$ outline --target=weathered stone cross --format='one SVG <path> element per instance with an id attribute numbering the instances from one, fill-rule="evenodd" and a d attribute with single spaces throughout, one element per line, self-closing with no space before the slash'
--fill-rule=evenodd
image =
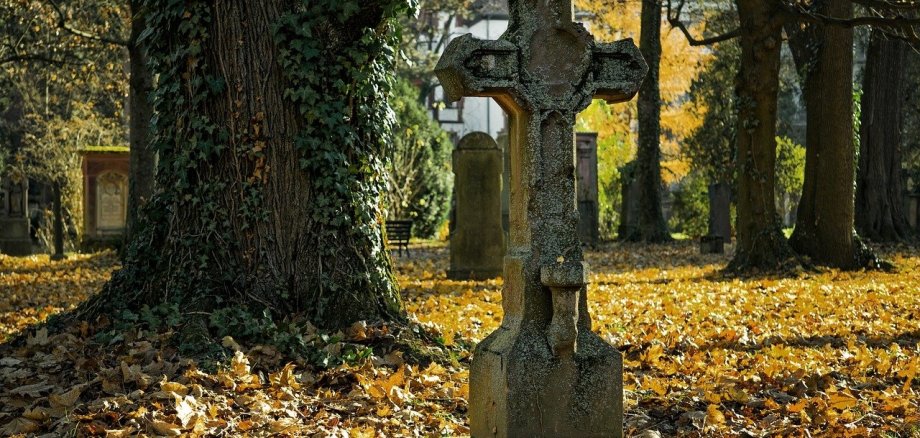
<path id="1" fill-rule="evenodd" d="M 574 23 L 571 0 L 509 0 L 510 21 L 508 30 L 499 40 L 485 41 L 466 35 L 451 41 L 435 71 L 450 100 L 458 100 L 465 95 L 494 97 L 510 116 L 511 178 L 511 235 L 504 268 L 503 325 L 477 346 L 471 369 L 470 423 L 472 436 L 622 436 L 622 356 L 593 332 L 586 300 L 587 270 L 577 236 L 574 127 L 576 115 L 596 97 L 616 102 L 633 98 L 648 69 L 632 40 L 599 45 L 580 23 Z"/>

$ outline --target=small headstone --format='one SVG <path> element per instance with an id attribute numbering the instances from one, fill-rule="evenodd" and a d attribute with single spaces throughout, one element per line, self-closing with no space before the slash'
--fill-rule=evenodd
<path id="1" fill-rule="evenodd" d="M 702 254 L 723 254 L 725 241 L 722 236 L 714 236 L 710 235 L 708 236 L 704 236 L 700 238 L 700 250 Z"/>
<path id="2" fill-rule="evenodd" d="M 620 168 L 621 184 L 621 198 L 620 221 L 618 229 L 618 236 L 624 236 L 629 235 L 639 228 L 639 201 L 641 194 L 641 186 L 637 183 L 635 175 L 636 161 L 628 163 Z"/>
<path id="3" fill-rule="evenodd" d="M 721 237 L 724 243 L 730 243 L 732 234 L 731 219 L 731 188 L 729 184 L 725 183 L 717 183 L 709 185 L 708 190 L 710 209 L 709 208 L 708 236 L 717 237 Z"/>
<path id="4" fill-rule="evenodd" d="M 125 232 L 127 212 L 128 180 L 130 164 L 130 156 L 127 148 L 108 147 L 104 148 L 91 148 L 83 151 L 84 205 L 84 232 L 86 240 L 110 242 L 119 241 Z"/>
<path id="5" fill-rule="evenodd" d="M 494 140 L 486 133 L 474 132 L 463 137 L 453 154 L 453 170 L 455 174 L 455 222 L 450 241 L 450 269 L 447 276 L 452 279 L 487 279 L 501 276 L 503 265 L 505 232 L 502 227 L 502 207 L 501 203 L 503 166 L 502 151 Z"/>
<path id="6" fill-rule="evenodd" d="M 576 182 L 576 154 L 574 126 L 577 115 L 596 97 L 613 102 L 627 100 L 636 94 L 648 68 L 631 40 L 599 45 L 581 24 L 573 22 L 572 0 L 509 0 L 509 29 L 497 40 L 479 40 L 467 35 L 452 40 L 435 70 L 450 101 L 466 96 L 494 97 L 509 116 L 511 169 L 510 243 L 505 261 L 502 300 L 504 315 L 502 326 L 477 345 L 471 366 L 469 412 L 472 437 L 542 436 L 587 437 L 621 437 L 623 433 L 622 355 L 592 331 L 587 302 L 588 268 L 579 242 Z"/>
<path id="7" fill-rule="evenodd" d="M 20 169 L 10 168 L 0 178 L 0 202 L 2 206 L 0 210 L 0 253 L 15 256 L 23 256 L 32 254 L 28 208 L 28 178 Z"/>
<path id="8" fill-rule="evenodd" d="M 577 175 L 577 198 L 579 214 L 579 237 L 582 244 L 590 246 L 596 246 L 599 240 L 599 203 L 598 172 L 597 133 L 577 133 L 576 138 L 577 163 L 576 167 Z"/>

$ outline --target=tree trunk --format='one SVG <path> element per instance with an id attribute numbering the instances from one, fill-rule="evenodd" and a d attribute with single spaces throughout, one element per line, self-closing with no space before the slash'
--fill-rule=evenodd
<path id="1" fill-rule="evenodd" d="M 389 140 L 393 120 L 386 99 L 392 62 L 392 16 L 408 8 L 403 0 L 321 2 L 309 7 L 281 0 L 215 2 L 200 0 L 181 2 L 146 2 L 152 32 L 148 52 L 160 76 L 153 94 L 156 117 L 151 130 L 160 161 L 156 192 L 144 212 L 122 268 L 99 297 L 84 308 L 83 315 L 165 303 L 175 304 L 193 319 L 195 314 L 222 308 L 251 310 L 257 317 L 267 310 L 276 318 L 305 319 L 324 327 L 344 326 L 360 320 L 372 321 L 401 319 L 402 309 L 381 231 L 382 148 Z"/>
<path id="2" fill-rule="evenodd" d="M 905 66 L 908 48 L 907 44 L 899 40 L 887 38 L 881 31 L 872 30 L 868 49 L 861 105 L 860 148 L 857 176 L 856 199 L 856 228 L 861 236 L 880 242 L 896 242 L 908 238 L 911 233 L 902 200 L 901 167 L 901 134 L 903 117 Z"/>
<path id="3" fill-rule="evenodd" d="M 798 67 L 805 74 L 804 89 L 807 117 L 805 177 L 802 196 L 799 205 L 795 230 L 790 240 L 793 247 L 799 254 L 808 256 L 817 264 L 846 269 L 854 269 L 865 265 L 863 246 L 854 232 L 856 151 L 854 145 L 852 68 L 853 54 L 853 32 L 851 28 L 817 25 L 814 30 L 803 33 L 812 40 L 805 44 L 813 54 L 806 68 Z M 852 3 L 848 0 L 821 0 L 813 6 L 818 12 L 834 17 L 847 18 L 852 16 Z"/>
<path id="4" fill-rule="evenodd" d="M 146 26 L 141 0 L 132 0 L 130 4 L 131 18 L 131 33 L 128 48 L 130 74 L 129 83 L 129 119 L 130 169 L 125 241 L 129 242 L 134 235 L 141 209 L 152 196 L 155 182 L 156 153 L 150 141 L 149 134 L 152 112 L 152 107 L 149 101 L 149 95 L 152 88 L 152 75 L 147 64 L 147 57 L 145 45 L 138 41 Z"/>
<path id="5" fill-rule="evenodd" d="M 64 247 L 65 233 L 63 209 L 62 204 L 62 188 L 60 182 L 54 182 L 52 185 L 53 198 L 52 202 L 53 218 L 53 253 L 50 259 L 58 261 L 66 259 Z"/>
<path id="6" fill-rule="evenodd" d="M 649 67 L 649 72 L 639 92 L 637 104 L 638 112 L 638 142 L 636 180 L 640 187 L 640 196 L 635 200 L 638 204 L 638 226 L 630 229 L 622 239 L 632 241 L 659 242 L 671 241 L 671 237 L 662 213 L 661 198 L 661 189 L 662 185 L 660 161 L 661 157 L 660 146 L 661 127 L 660 122 L 661 105 L 659 75 L 661 52 L 660 34 L 661 30 L 661 5 L 659 0 L 642 0 L 640 50 Z"/>
<path id="7" fill-rule="evenodd" d="M 793 255 L 782 233 L 775 203 L 776 125 L 782 31 L 782 18 L 779 6 L 774 0 L 736 0 L 742 29 L 741 38 L 742 53 L 737 85 L 739 107 L 737 149 L 738 187 L 736 232 L 737 246 L 734 258 L 729 266 L 730 270 L 765 269 L 772 270 L 784 268 Z"/>

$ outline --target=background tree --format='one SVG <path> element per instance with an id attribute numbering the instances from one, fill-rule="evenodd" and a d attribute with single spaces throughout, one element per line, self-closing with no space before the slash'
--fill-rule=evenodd
<path id="1" fill-rule="evenodd" d="M 660 39 L 659 88 L 660 96 L 659 177 L 658 190 L 663 190 L 662 183 L 672 185 L 688 174 L 689 166 L 682 158 L 681 149 L 684 142 L 702 122 L 689 111 L 691 104 L 687 97 L 687 91 L 692 81 L 712 57 L 702 48 L 688 46 L 682 34 L 675 32 L 660 34 Z M 602 234 L 613 237 L 619 221 L 621 179 L 620 168 L 637 155 L 637 100 L 611 106 L 597 100 L 579 116 L 579 130 L 599 133 L 598 144 Z M 575 0 L 576 9 L 585 13 L 585 21 L 598 40 L 611 41 L 628 37 L 640 40 L 643 0 L 634 0 L 613 2 L 597 0 Z M 662 17 L 659 12 L 659 26 Z"/>
<path id="2" fill-rule="evenodd" d="M 855 213 L 855 193 L 856 151 L 854 143 L 853 106 L 853 32 L 851 28 L 820 23 L 799 28 L 791 34 L 790 43 L 802 76 L 807 112 L 806 159 L 804 183 L 795 230 L 789 241 L 799 254 L 809 256 L 815 263 L 846 269 L 862 268 L 873 258 L 854 231 Z M 846 20 L 853 16 L 853 6 L 850 0 L 822 0 L 810 5 L 815 14 Z"/>
<path id="3" fill-rule="evenodd" d="M 418 90 L 404 79 L 398 79 L 394 88 L 392 102 L 397 122 L 391 146 L 386 151 L 386 166 L 387 182 L 386 199 L 387 213 L 390 219 L 410 219 L 414 221 L 413 232 L 420 237 L 433 237 L 439 230 L 449 211 L 452 186 L 451 153 L 453 146 L 447 134 L 430 118 L 426 109 L 417 99 Z"/>
<path id="4" fill-rule="evenodd" d="M 61 232 L 66 219 L 73 232 L 69 236 L 78 238 L 80 229 L 82 204 L 78 149 L 102 142 L 124 143 L 124 107 L 125 99 L 123 54 L 98 40 L 83 36 L 74 26 L 80 26 L 93 32 L 118 32 L 123 21 L 122 8 L 112 1 L 73 2 L 71 11 L 63 15 L 54 2 L 0 2 L 0 86 L 3 115 L 0 119 L 0 146 L 8 157 L 16 157 L 34 180 L 46 184 L 52 193 L 35 199 L 41 204 L 50 201 L 57 206 L 55 222 Z M 45 243 L 58 242 L 59 256 L 64 244 L 64 234 L 59 232 L 55 239 L 48 238 L 51 220 L 43 220 L 43 213 L 37 220 L 42 226 L 37 235 Z"/>
<path id="5" fill-rule="evenodd" d="M 880 29 L 874 29 L 871 33 L 867 55 L 862 94 L 858 169 L 857 174 L 855 223 L 859 234 L 871 240 L 892 242 L 906 239 L 911 233 L 904 208 L 901 178 L 902 162 L 901 152 L 906 84 L 906 66 L 909 47 L 905 42 L 886 36 Z"/>
<path id="6" fill-rule="evenodd" d="M 638 148 L 636 160 L 635 177 L 640 187 L 638 200 L 633 201 L 638 203 L 638 216 L 637 227 L 626 227 L 627 234 L 619 238 L 631 241 L 660 242 L 670 241 L 671 237 L 664 219 L 661 206 L 661 153 L 659 144 L 661 135 L 661 99 L 659 90 L 661 50 L 661 28 L 662 6 L 659 0 L 642 0 L 640 50 L 649 67 L 648 73 L 639 91 L 637 100 L 638 114 Z"/>
<path id="7" fill-rule="evenodd" d="M 154 93 L 156 119 L 152 130 L 159 157 L 158 190 L 146 209 L 137 235 L 127 251 L 124 266 L 97 297 L 82 308 L 83 316 L 167 304 L 183 310 L 184 335 L 207 336 L 208 324 L 198 312 L 220 313 L 220 309 L 290 320 L 306 320 L 322 326 L 341 326 L 360 320 L 398 319 L 403 312 L 381 233 L 382 153 L 392 134 L 393 115 L 387 103 L 398 34 L 394 18 L 408 10 L 408 2 L 395 0 L 365 1 L 354 0 L 231 2 L 194 1 L 170 4 L 152 0 L 145 3 L 150 31 L 148 54 L 159 78 Z"/>
<path id="8" fill-rule="evenodd" d="M 452 36 L 451 30 L 458 20 L 464 20 L 477 13 L 483 2 L 472 0 L 418 0 L 418 13 L 414 16 L 408 16 L 401 18 L 400 22 L 403 29 L 400 47 L 401 55 L 397 60 L 397 68 L 398 76 L 412 83 L 418 90 L 418 101 L 426 105 L 429 96 L 439 84 L 433 72 L 440 56 Z"/>
<path id="9" fill-rule="evenodd" d="M 775 204 L 776 174 L 776 125 L 782 38 L 783 10 L 777 0 L 736 0 L 741 28 L 740 36 L 741 54 L 737 90 L 739 104 L 737 154 L 738 177 L 737 232 L 737 249 L 729 268 L 734 270 L 759 269 L 776 269 L 787 265 L 793 254 L 781 230 Z"/>

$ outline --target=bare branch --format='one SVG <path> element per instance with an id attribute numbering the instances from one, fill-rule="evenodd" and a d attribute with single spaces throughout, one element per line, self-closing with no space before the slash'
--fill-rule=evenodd
<path id="1" fill-rule="evenodd" d="M 710 45 L 729 40 L 741 36 L 741 29 L 739 28 L 723 34 L 711 37 L 700 39 L 693 37 L 686 26 L 680 18 L 681 13 L 684 5 L 684 0 L 680 0 L 675 13 L 672 14 L 672 0 L 668 0 L 667 5 L 667 19 L 672 28 L 676 28 L 682 32 L 691 46 L 701 46 Z"/>
<path id="2" fill-rule="evenodd" d="M 82 63 L 64 59 L 58 59 L 42 54 L 16 54 L 1 58 L 0 59 L 0 65 L 4 65 L 9 63 L 22 62 L 39 62 L 56 65 L 65 65 L 67 64 L 78 65 Z"/>
<path id="3" fill-rule="evenodd" d="M 55 10 L 58 16 L 58 27 L 73 35 L 80 37 L 113 45 L 125 47 L 129 45 L 128 41 L 101 35 L 92 34 L 92 33 L 77 29 L 68 24 L 66 15 L 56 0 L 47 0 Z"/>

